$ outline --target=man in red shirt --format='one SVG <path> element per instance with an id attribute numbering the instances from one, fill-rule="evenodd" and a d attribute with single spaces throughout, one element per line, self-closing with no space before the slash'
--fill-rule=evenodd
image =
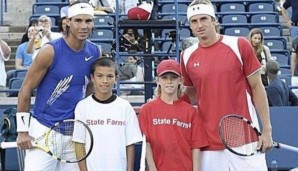
<path id="1" fill-rule="evenodd" d="M 269 109 L 264 86 L 262 85 L 260 72 L 261 66 L 255 55 L 251 46 L 245 38 L 221 35 L 216 32 L 216 27 L 218 27 L 218 23 L 215 16 L 214 8 L 209 0 L 195 0 L 188 6 L 187 15 L 191 29 L 194 35 L 199 38 L 199 42 L 185 50 L 181 58 L 182 75 L 185 79 L 186 93 L 191 100 L 196 100 L 198 105 L 198 109 L 202 117 L 205 128 L 211 145 L 203 150 L 202 155 L 202 170 L 222 171 L 241 170 L 254 170 L 258 171 L 263 170 L 267 170 L 264 153 L 245 158 L 245 160 L 228 152 L 220 140 L 218 130 L 219 121 L 224 116 L 228 114 L 239 114 L 252 121 L 253 123 L 258 124 L 257 117 L 257 112 L 259 113 L 263 127 L 261 136 L 258 145 L 262 152 L 269 150 L 272 146 L 272 130 L 269 115 Z M 249 164 L 253 159 L 259 162 L 253 165 Z M 216 165 L 212 162 L 218 161 Z"/>

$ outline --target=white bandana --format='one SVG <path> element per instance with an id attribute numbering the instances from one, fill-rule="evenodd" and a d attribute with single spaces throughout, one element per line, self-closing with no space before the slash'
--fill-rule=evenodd
<path id="1" fill-rule="evenodd" d="M 187 17 L 189 21 L 190 19 L 190 18 L 196 15 L 203 14 L 209 15 L 210 16 L 214 18 L 216 18 L 215 15 L 215 11 L 213 6 L 212 5 L 202 4 L 198 4 L 196 5 L 195 5 L 188 7 L 187 12 Z"/>
<path id="2" fill-rule="evenodd" d="M 92 6 L 90 4 L 86 3 L 77 3 L 79 4 L 75 4 L 69 7 L 68 12 L 68 18 L 72 18 L 72 17 L 77 15 L 84 14 L 91 15 L 94 19 L 94 10 Z"/>

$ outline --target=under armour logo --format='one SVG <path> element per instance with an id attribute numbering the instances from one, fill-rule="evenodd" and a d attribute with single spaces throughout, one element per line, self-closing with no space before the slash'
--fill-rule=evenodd
<path id="1" fill-rule="evenodd" d="M 192 65 L 195 67 L 199 67 L 200 63 L 199 65 L 199 62 L 195 63 Z"/>

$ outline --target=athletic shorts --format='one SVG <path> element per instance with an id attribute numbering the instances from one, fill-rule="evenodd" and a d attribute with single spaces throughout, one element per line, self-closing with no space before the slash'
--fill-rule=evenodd
<path id="1" fill-rule="evenodd" d="M 223 150 L 219 151 L 202 151 L 201 170 L 202 171 L 268 171 L 266 163 L 265 154 L 263 153 L 258 153 L 252 156 L 247 156 L 245 157 L 234 154 L 227 150 Z"/>

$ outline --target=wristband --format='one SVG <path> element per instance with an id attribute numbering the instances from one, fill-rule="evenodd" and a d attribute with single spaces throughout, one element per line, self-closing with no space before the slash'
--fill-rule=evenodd
<path id="1" fill-rule="evenodd" d="M 16 114 L 17 128 L 17 132 L 27 132 L 29 131 L 30 123 L 31 116 L 29 112 L 17 112 Z"/>

